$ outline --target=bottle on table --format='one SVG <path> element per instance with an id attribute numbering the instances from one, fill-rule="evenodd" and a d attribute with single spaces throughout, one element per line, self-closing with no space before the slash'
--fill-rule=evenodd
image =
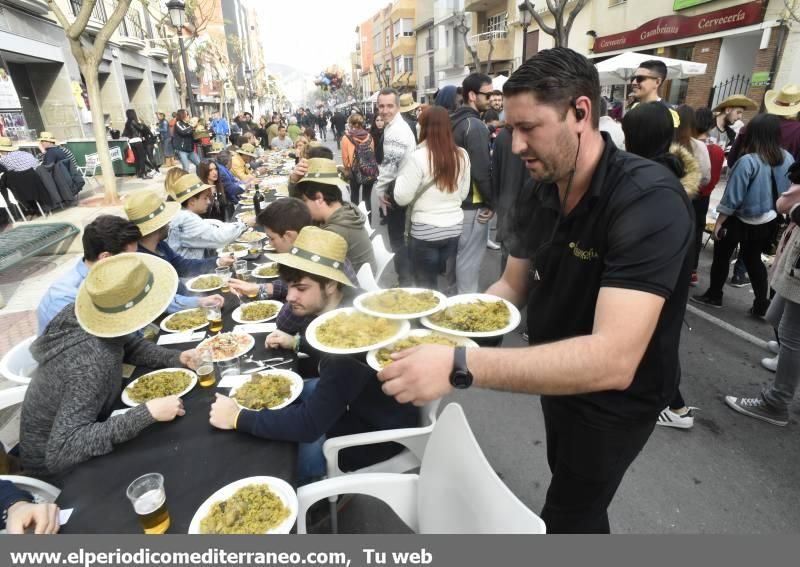
<path id="1" fill-rule="evenodd" d="M 254 210 L 257 217 L 261 211 L 261 203 L 264 199 L 264 198 L 260 191 L 260 186 L 257 182 L 255 185 L 255 192 L 253 198 Z"/>

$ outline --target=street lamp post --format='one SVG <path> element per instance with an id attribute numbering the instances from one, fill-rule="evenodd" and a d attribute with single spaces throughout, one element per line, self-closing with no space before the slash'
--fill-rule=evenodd
<path id="1" fill-rule="evenodd" d="M 255 115 L 255 111 L 254 106 L 253 99 L 252 78 L 253 74 L 252 70 L 248 67 L 246 67 L 244 72 L 245 76 L 245 81 L 246 93 L 250 106 L 252 115 Z"/>
<path id="2" fill-rule="evenodd" d="M 187 100 L 190 112 L 194 116 L 196 116 L 196 108 L 190 78 L 186 51 L 182 36 L 183 32 L 185 12 L 185 4 L 180 0 L 170 0 L 166 5 L 171 23 L 177 29 L 179 44 L 184 72 L 187 95 Z"/>
<path id="3" fill-rule="evenodd" d="M 522 58 L 522 64 L 527 60 L 527 49 L 528 29 L 532 20 L 532 14 L 531 9 L 534 7 L 526 0 L 519 5 L 518 8 L 520 14 L 520 18 L 523 28 Z"/>

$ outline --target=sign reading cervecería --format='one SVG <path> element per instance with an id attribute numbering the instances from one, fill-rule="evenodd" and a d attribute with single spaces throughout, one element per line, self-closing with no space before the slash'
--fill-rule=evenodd
<path id="1" fill-rule="evenodd" d="M 595 38 L 593 52 L 598 53 L 623 49 L 700 35 L 710 34 L 762 22 L 764 5 L 762 1 L 754 1 L 696 16 L 672 15 L 652 20 L 631 31 Z"/>

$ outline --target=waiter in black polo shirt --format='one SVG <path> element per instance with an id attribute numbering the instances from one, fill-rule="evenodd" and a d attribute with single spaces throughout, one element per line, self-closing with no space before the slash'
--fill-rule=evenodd
<path id="1" fill-rule="evenodd" d="M 659 413 L 674 394 L 678 372 L 678 348 L 691 268 L 692 208 L 677 179 L 662 166 L 621 151 L 598 129 L 600 89 L 596 69 L 586 58 L 564 47 L 542 51 L 522 65 L 504 85 L 506 121 L 513 129 L 512 150 L 522 158 L 535 184 L 520 193 L 517 220 L 511 228 L 510 257 L 502 278 L 487 291 L 528 309 L 528 333 L 531 347 L 520 349 L 471 349 L 425 346 L 403 351 L 379 375 L 385 392 L 401 402 L 424 403 L 473 384 L 480 387 L 541 395 L 547 436 L 548 462 L 553 474 L 542 515 L 550 533 L 609 533 L 607 509 L 625 473 L 650 436 Z"/>

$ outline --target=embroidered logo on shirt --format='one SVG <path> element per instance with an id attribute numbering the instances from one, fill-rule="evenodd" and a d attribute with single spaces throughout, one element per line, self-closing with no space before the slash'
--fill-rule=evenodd
<path id="1" fill-rule="evenodd" d="M 570 242 L 569 246 L 572 250 L 574 256 L 583 261 L 590 261 L 599 258 L 599 254 L 592 247 L 587 250 L 579 248 L 579 243 L 575 242 Z"/>

